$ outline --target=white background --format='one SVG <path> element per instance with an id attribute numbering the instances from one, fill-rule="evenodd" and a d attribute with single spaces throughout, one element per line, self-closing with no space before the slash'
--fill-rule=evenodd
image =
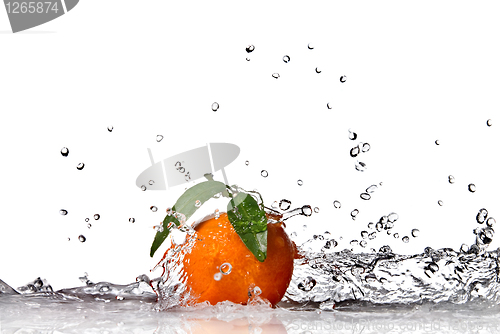
<path id="1" fill-rule="evenodd" d="M 319 214 L 287 220 L 287 231 L 298 232 L 297 243 L 328 230 L 339 243 L 338 250 L 350 248 L 349 241 L 360 237 L 369 222 L 395 211 L 400 216 L 393 230 L 401 235 L 399 239 L 380 233 L 362 252 L 388 244 L 399 254 L 421 253 L 426 246 L 460 248 L 462 243 L 474 243 L 475 215 L 483 206 L 500 219 L 498 161 L 500 115 L 499 8 L 496 2 L 424 1 L 293 2 L 173 1 L 81 1 L 71 12 L 51 22 L 16 35 L 11 32 L 6 12 L 0 8 L 0 133 L 2 190 L 0 232 L 0 279 L 17 288 L 41 275 L 57 289 L 80 285 L 79 276 L 88 271 L 90 280 L 129 284 L 140 274 L 159 275 L 148 271 L 161 259 L 161 251 L 151 260 L 148 252 L 155 233 L 152 229 L 185 188 L 180 185 L 167 191 L 140 191 L 135 185 L 135 178 L 150 165 L 147 148 L 151 148 L 155 161 L 213 142 L 230 142 L 241 147 L 240 156 L 225 169 L 230 183 L 260 191 L 267 206 L 286 197 L 295 208 L 307 204 L 319 208 Z M 357 158 L 368 166 L 365 172 L 356 171 L 349 150 L 360 142 L 369 142 L 371 149 Z M 358 197 L 368 186 L 384 182 L 368 202 Z M 405 245 L 400 239 L 418 227 L 422 234 Z M 203 214 L 211 212 L 213 205 L 225 209 L 224 201 L 203 208 Z M 466 190 L 469 182 L 478 186 L 475 194 Z M 349 129 L 357 133 L 357 140 L 349 141 Z M 66 159 L 59 153 L 62 147 L 70 148 Z M 355 221 L 349 215 L 354 208 L 360 212 Z M 210 109 L 213 101 L 221 105 L 215 113 Z M 251 54 L 244 50 L 250 43 L 256 47 Z M 81 233 L 88 239 L 84 244 L 76 240 Z M 334 199 L 342 203 L 341 210 L 333 207 Z M 82 171 L 75 169 L 79 162 L 86 163 Z M 450 174 L 456 178 L 455 184 L 447 183 Z M 283 63 L 283 55 L 290 55 L 291 62 Z M 345 84 L 338 81 L 341 75 L 348 76 Z M 261 170 L 268 170 L 268 178 L 260 176 Z M 65 216 L 58 214 L 61 208 L 70 212 Z M 160 143 L 156 141 L 157 134 L 165 137 Z M 150 211 L 152 205 L 159 207 L 156 213 Z M 91 229 L 84 220 L 90 217 Z M 490 248 L 498 248 L 497 239 Z"/>

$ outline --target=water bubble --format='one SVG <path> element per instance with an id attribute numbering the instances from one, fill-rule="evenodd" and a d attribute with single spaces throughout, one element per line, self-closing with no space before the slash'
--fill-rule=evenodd
<path id="1" fill-rule="evenodd" d="M 81 234 L 78 238 L 79 241 L 83 243 L 84 242 L 86 241 L 86 237 L 82 235 Z"/>
<path id="2" fill-rule="evenodd" d="M 362 148 L 362 152 L 367 152 L 369 151 L 371 147 L 369 143 L 363 143 Z"/>
<path id="3" fill-rule="evenodd" d="M 157 135 L 156 137 L 156 141 L 159 142 L 161 142 L 164 137 L 162 136 L 164 135 Z"/>
<path id="4" fill-rule="evenodd" d="M 67 215 L 68 213 L 68 211 L 64 209 L 62 209 L 58 212 L 62 215 Z"/>
<path id="5" fill-rule="evenodd" d="M 356 157 L 360 153 L 360 149 L 359 146 L 357 146 L 352 148 L 351 148 L 350 152 L 350 156 L 352 157 Z"/>
<path id="6" fill-rule="evenodd" d="M 366 193 L 374 193 L 378 188 L 378 186 L 376 185 L 372 185 L 370 186 L 366 189 Z"/>
<path id="7" fill-rule="evenodd" d="M 350 214 L 353 220 L 355 220 L 357 215 L 358 215 L 359 211 L 358 209 L 353 209 L 355 210 L 352 210 Z"/>
<path id="8" fill-rule="evenodd" d="M 321 73 L 321 71 L 317 66 L 315 69 L 316 73 Z"/>
<path id="9" fill-rule="evenodd" d="M 312 43 L 309 43 L 307 47 L 309 47 L 307 48 L 311 50 L 314 49 L 314 47 Z"/>
<path id="10" fill-rule="evenodd" d="M 261 172 L 261 176 L 263 177 L 267 177 L 268 176 L 268 172 L 266 170 L 262 170 Z"/>
<path id="11" fill-rule="evenodd" d="M 248 45 L 246 48 L 246 52 L 249 53 L 253 52 L 255 50 L 255 46 L 253 45 Z"/>
<path id="12" fill-rule="evenodd" d="M 410 237 L 406 236 L 402 238 L 402 240 L 404 243 L 408 243 L 409 242 L 409 238 Z"/>
<path id="13" fill-rule="evenodd" d="M 95 214 L 94 216 L 94 220 L 99 220 L 100 219 L 100 215 L 99 214 Z"/>
<path id="14" fill-rule="evenodd" d="M 87 225 L 87 226 L 89 230 L 92 226 L 89 222 Z"/>
<path id="15" fill-rule="evenodd" d="M 340 81 L 341 83 L 345 83 L 346 82 L 346 78 L 347 78 L 345 75 L 340 77 Z"/>
<path id="16" fill-rule="evenodd" d="M 301 186 L 303 185 L 303 182 L 300 178 L 297 182 L 298 185 Z"/>
<path id="17" fill-rule="evenodd" d="M 135 223 L 135 218 L 129 218 L 129 222 L 131 223 Z"/>
<path id="18" fill-rule="evenodd" d="M 312 290 L 316 284 L 316 280 L 310 276 L 308 276 L 302 280 L 298 285 L 298 289 L 307 292 Z"/>
<path id="19" fill-rule="evenodd" d="M 245 161 L 245 165 L 248 166 L 249 165 L 249 161 L 247 161 L 249 160 Z"/>
<path id="20" fill-rule="evenodd" d="M 449 175 L 448 178 L 449 183 L 451 184 L 455 183 L 455 177 L 453 175 Z"/>
<path id="21" fill-rule="evenodd" d="M 366 231 L 362 231 L 361 233 L 361 237 L 364 239 L 366 239 L 367 238 L 369 233 Z"/>
<path id="22" fill-rule="evenodd" d="M 290 201 L 286 199 L 282 199 L 279 204 L 279 208 L 284 211 L 289 209 L 291 205 L 291 201 Z"/>
<path id="23" fill-rule="evenodd" d="M 399 238 L 399 234 L 397 233 L 396 233 L 392 236 L 396 239 L 398 239 Z"/>
<path id="24" fill-rule="evenodd" d="M 488 215 L 488 211 L 484 208 L 482 209 L 480 209 L 476 217 L 476 221 L 480 224 L 483 224 L 485 222 Z"/>
<path id="25" fill-rule="evenodd" d="M 357 133 L 354 132 L 349 129 L 348 132 L 349 130 L 349 139 L 352 140 L 356 140 L 357 136 Z M 358 149 L 359 151 L 359 148 Z"/>
<path id="26" fill-rule="evenodd" d="M 341 203 L 337 200 L 336 200 L 333 202 L 334 208 L 339 209 L 341 208 Z"/>
<path id="27" fill-rule="evenodd" d="M 420 233 L 421 232 L 417 229 L 413 229 L 411 232 L 412 236 L 414 237 L 418 237 Z"/>
<path id="28" fill-rule="evenodd" d="M 439 206 L 443 206 L 443 201 L 442 200 L 438 200 L 438 202 L 437 202 Z"/>
<path id="29" fill-rule="evenodd" d="M 152 212 L 157 212 L 157 210 L 158 210 L 156 206 L 151 206 L 150 209 Z"/>
<path id="30" fill-rule="evenodd" d="M 492 227 L 496 224 L 496 220 L 492 217 L 488 218 L 486 221 L 486 225 L 490 227 Z"/>
<path id="31" fill-rule="evenodd" d="M 219 271 L 218 273 L 215 273 L 214 276 L 214 280 L 219 281 L 222 279 L 222 275 Z"/>
<path id="32" fill-rule="evenodd" d="M 195 207 L 199 208 L 202 204 L 200 200 L 196 200 L 195 203 Z"/>
<path id="33" fill-rule="evenodd" d="M 327 103 L 327 107 L 328 109 L 332 109 L 331 105 L 329 104 L 331 103 Z"/>
<path id="34" fill-rule="evenodd" d="M 142 185 L 141 188 L 142 191 L 146 191 L 146 189 L 147 189 L 145 185 Z"/>
<path id="35" fill-rule="evenodd" d="M 391 222 L 392 223 L 398 220 L 399 218 L 398 214 L 393 212 L 394 213 L 390 213 L 387 217 L 388 222 Z"/>
<path id="36" fill-rule="evenodd" d="M 492 125 L 492 120 L 490 119 L 488 119 L 486 123 L 488 127 L 491 127 Z"/>
<path id="37" fill-rule="evenodd" d="M 228 275 L 230 274 L 232 270 L 232 266 L 231 264 L 226 262 L 227 263 L 223 263 L 220 267 L 220 272 L 224 275 Z"/>
<path id="38" fill-rule="evenodd" d="M 361 240 L 363 241 L 360 241 L 359 245 L 364 248 L 366 247 L 367 243 L 367 241 L 365 240 Z"/>
<path id="39" fill-rule="evenodd" d="M 315 213 L 319 213 L 319 208 L 317 207 L 315 207 L 314 210 Z"/>
<path id="40" fill-rule="evenodd" d="M 69 154 L 69 149 L 67 147 L 63 147 L 61 150 L 61 154 L 63 157 L 67 157 Z"/>
<path id="41" fill-rule="evenodd" d="M 81 162 L 81 163 L 78 164 L 76 168 L 79 170 L 82 170 L 84 168 L 85 164 Z"/>
<path id="42" fill-rule="evenodd" d="M 287 55 L 286 54 L 283 58 L 283 60 L 286 64 L 287 63 L 290 61 L 290 57 Z"/>
<path id="43" fill-rule="evenodd" d="M 473 193 L 476 191 L 476 187 L 475 185 L 471 183 L 471 184 L 468 185 L 468 190 Z"/>
<path id="44" fill-rule="evenodd" d="M 113 130 L 113 126 L 108 126 L 107 128 L 109 132 L 112 132 Z"/>
<path id="45" fill-rule="evenodd" d="M 214 112 L 218 110 L 219 108 L 219 104 L 216 102 L 214 102 L 211 107 Z"/>
<path id="46" fill-rule="evenodd" d="M 273 78 L 278 79 L 280 77 L 279 73 L 273 73 L 272 76 Z"/>
<path id="47" fill-rule="evenodd" d="M 438 145 L 440 145 L 440 141 L 439 140 L 435 140 L 435 144 Z"/>
<path id="48" fill-rule="evenodd" d="M 310 205 L 305 205 L 301 207 L 301 213 L 299 213 L 305 216 L 311 216 L 312 214 L 312 209 Z"/>
<path id="49" fill-rule="evenodd" d="M 367 168 L 365 163 L 357 161 L 356 165 L 355 163 L 355 168 L 357 171 L 364 172 Z"/>
<path id="50" fill-rule="evenodd" d="M 371 195 L 370 195 L 367 193 L 361 193 L 360 196 L 361 199 L 365 200 L 369 200 L 371 199 Z"/>

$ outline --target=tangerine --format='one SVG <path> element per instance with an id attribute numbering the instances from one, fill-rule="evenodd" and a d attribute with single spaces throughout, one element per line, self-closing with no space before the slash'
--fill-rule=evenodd
<path id="1" fill-rule="evenodd" d="M 272 306 L 276 305 L 284 296 L 292 277 L 294 259 L 297 255 L 297 249 L 295 244 L 288 236 L 283 227 L 283 223 L 267 222 L 267 257 L 262 263 L 251 253 L 234 229 L 225 212 L 217 218 L 210 218 L 197 224 L 194 228 L 197 233 L 187 236 L 186 243 L 192 238 L 197 238 L 191 247 L 183 249 L 175 254 L 171 262 L 175 265 L 181 265 L 181 281 L 187 288 L 194 303 L 208 302 L 212 305 L 225 301 L 229 301 L 240 304 L 246 304 L 256 296 L 268 301 Z"/>

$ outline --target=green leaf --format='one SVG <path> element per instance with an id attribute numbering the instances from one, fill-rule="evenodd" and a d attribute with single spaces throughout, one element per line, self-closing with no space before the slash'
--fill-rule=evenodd
<path id="1" fill-rule="evenodd" d="M 262 263 L 267 257 L 267 218 L 264 211 L 260 206 L 255 198 L 247 193 L 239 192 L 232 198 L 228 204 L 227 211 L 228 217 L 235 230 L 249 250 L 253 253 L 256 258 Z"/>
<path id="2" fill-rule="evenodd" d="M 168 227 L 170 222 L 173 222 L 176 226 L 180 226 L 180 221 L 173 215 L 176 213 L 180 213 L 184 215 L 186 221 L 192 216 L 201 205 L 211 198 L 218 194 L 226 191 L 226 186 L 224 183 L 217 181 L 204 181 L 206 182 L 199 183 L 190 188 L 180 197 L 172 208 L 173 214 L 171 215 L 167 215 L 163 221 L 163 231 L 158 231 L 155 236 L 150 252 L 152 258 L 154 254 L 168 236 L 172 227 Z"/>

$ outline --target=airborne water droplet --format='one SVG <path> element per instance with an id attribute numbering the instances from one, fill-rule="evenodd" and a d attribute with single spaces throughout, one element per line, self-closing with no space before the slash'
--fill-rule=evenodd
<path id="1" fill-rule="evenodd" d="M 315 69 L 316 74 L 317 73 L 321 73 L 322 72 L 317 66 Z"/>
<path id="2" fill-rule="evenodd" d="M 357 133 L 354 132 L 349 129 L 349 139 L 352 140 L 356 140 L 357 137 Z M 358 148 L 358 154 L 359 152 L 359 146 Z M 352 153 L 352 148 L 351 151 Z"/>
<path id="3" fill-rule="evenodd" d="M 411 232 L 412 236 L 414 237 L 418 237 L 420 233 L 421 232 L 417 229 L 413 229 Z"/>
<path id="4" fill-rule="evenodd" d="M 268 172 L 266 170 L 262 170 L 261 172 L 261 176 L 263 177 L 267 177 L 268 176 Z"/>
<path id="5" fill-rule="evenodd" d="M 151 206 L 150 209 L 152 212 L 157 212 L 157 207 L 155 206 Z"/>
<path id="6" fill-rule="evenodd" d="M 331 103 L 327 103 L 327 107 L 328 109 L 332 109 L 331 105 L 329 104 Z"/>
<path id="7" fill-rule="evenodd" d="M 354 210 L 350 212 L 352 213 L 350 213 L 353 220 L 355 220 L 357 215 L 358 215 L 359 211 L 358 209 L 354 209 Z"/>
<path id="8" fill-rule="evenodd" d="M 291 205 L 291 201 L 290 201 L 286 199 L 282 199 L 279 204 L 279 208 L 284 211 L 289 209 Z"/>
<path id="9" fill-rule="evenodd" d="M 355 168 L 357 171 L 364 172 L 367 168 L 365 163 L 358 161 L 357 161 L 355 165 Z"/>
<path id="10" fill-rule="evenodd" d="M 369 151 L 371 147 L 369 143 L 364 143 L 362 146 L 362 152 L 367 152 Z"/>
<path id="11" fill-rule="evenodd" d="M 220 267 L 220 270 L 221 274 L 225 275 L 229 275 L 230 274 L 232 270 L 232 266 L 231 264 L 226 262 L 227 263 L 223 263 Z"/>
<path id="12" fill-rule="evenodd" d="M 438 204 L 439 206 L 443 206 L 443 201 L 442 200 L 438 200 Z"/>
<path id="13" fill-rule="evenodd" d="M 392 223 L 399 219 L 399 218 L 398 214 L 393 212 L 394 213 L 390 213 L 387 218 L 389 223 L 390 222 Z"/>
<path id="14" fill-rule="evenodd" d="M 86 237 L 82 235 L 81 234 L 78 238 L 81 243 L 82 241 L 82 243 L 86 241 Z"/>
<path id="15" fill-rule="evenodd" d="M 95 214 L 94 216 L 94 220 L 99 220 L 100 219 L 100 215 L 99 214 Z"/>
<path id="16" fill-rule="evenodd" d="M 290 57 L 287 55 L 286 54 L 283 58 L 283 60 L 286 64 L 287 63 L 290 61 Z"/>
<path id="17" fill-rule="evenodd" d="M 315 213 L 319 213 L 319 208 L 317 207 L 315 207 L 314 210 Z"/>
<path id="18" fill-rule="evenodd" d="M 404 243 L 408 243 L 409 242 L 409 238 L 410 237 L 406 236 L 402 238 L 402 240 Z"/>
<path id="19" fill-rule="evenodd" d="M 455 182 L 455 177 L 453 175 L 449 175 L 448 178 L 449 183 L 452 184 Z"/>
<path id="20" fill-rule="evenodd" d="M 82 170 L 84 168 L 85 164 L 83 163 L 79 163 L 76 168 L 79 170 Z"/>
<path id="21" fill-rule="evenodd" d="M 371 199 L 371 195 L 367 193 L 361 193 L 360 196 L 361 199 L 365 200 L 369 200 Z"/>
<path id="22" fill-rule="evenodd" d="M 378 188 L 378 186 L 376 185 L 372 185 L 370 186 L 366 189 L 366 193 L 374 193 Z"/>
<path id="23" fill-rule="evenodd" d="M 473 185 L 472 183 L 468 185 L 468 190 L 473 193 L 476 191 L 476 187 L 474 183 Z"/>
<path id="24" fill-rule="evenodd" d="M 219 104 L 216 102 L 214 102 L 211 107 L 214 112 L 218 110 L 219 108 Z"/>
<path id="25" fill-rule="evenodd" d="M 159 142 L 161 142 L 164 137 L 162 136 L 164 135 L 157 135 L 156 137 L 156 141 Z"/>
<path id="26" fill-rule="evenodd" d="M 135 218 L 129 218 L 129 222 L 131 223 L 135 223 Z"/>
<path id="27" fill-rule="evenodd" d="M 273 73 L 272 76 L 273 78 L 278 79 L 280 77 L 279 73 Z"/>
<path id="28" fill-rule="evenodd" d="M 492 227 L 496 224 L 496 220 L 492 217 L 489 217 L 486 221 L 486 225 L 490 227 Z"/>
<path id="29" fill-rule="evenodd" d="M 369 233 L 366 231 L 362 231 L 361 233 L 361 237 L 364 239 L 366 239 L 367 238 Z"/>
<path id="30" fill-rule="evenodd" d="M 62 209 L 58 212 L 62 215 L 67 215 L 68 213 L 68 211 L 64 209 Z"/>
<path id="31" fill-rule="evenodd" d="M 147 189 L 145 185 L 142 185 L 141 188 L 142 191 L 146 191 L 146 189 Z"/>
<path id="32" fill-rule="evenodd" d="M 253 45 L 248 45 L 246 48 L 246 52 L 249 53 L 253 52 L 255 50 L 255 46 Z"/>
<path id="33" fill-rule="evenodd" d="M 109 132 L 112 132 L 113 130 L 113 126 L 108 126 L 107 128 Z"/>
<path id="34" fill-rule="evenodd" d="M 89 218 L 85 218 L 85 222 L 89 222 Z"/>
<path id="35" fill-rule="evenodd" d="M 69 149 L 67 147 L 63 147 L 61 150 L 61 154 L 63 157 L 67 157 L 69 153 Z"/>
<path id="36" fill-rule="evenodd" d="M 397 233 L 396 233 L 392 236 L 396 239 L 398 239 L 399 238 L 399 234 Z"/>
<path id="37" fill-rule="evenodd" d="M 88 222 L 87 226 L 89 229 L 93 226 L 89 223 Z"/>
<path id="38" fill-rule="evenodd" d="M 333 204 L 336 209 L 340 209 L 341 207 L 341 203 L 337 200 L 336 199 L 333 203 Z"/>
<path id="39" fill-rule="evenodd" d="M 440 141 L 439 140 L 435 140 L 435 144 L 438 145 L 440 145 Z"/>
<path id="40" fill-rule="evenodd" d="M 249 165 L 249 161 L 247 161 L 249 160 L 245 161 L 245 165 L 248 166 Z"/>
<path id="41" fill-rule="evenodd" d="M 310 205 L 305 205 L 301 207 L 301 213 L 299 214 L 306 216 L 311 216 L 312 214 L 312 209 Z"/>
<path id="42" fill-rule="evenodd" d="M 488 215 L 488 211 L 487 210 L 483 208 L 484 209 L 480 209 L 476 217 L 476 221 L 480 224 L 483 224 L 486 220 Z"/>
<path id="43" fill-rule="evenodd" d="M 346 82 L 346 78 L 347 78 L 345 75 L 340 77 L 340 81 L 341 83 L 345 83 Z"/>
<path id="44" fill-rule="evenodd" d="M 488 127 L 491 127 L 492 125 L 492 120 L 490 119 L 488 119 L 486 123 Z"/>
<path id="45" fill-rule="evenodd" d="M 307 47 L 309 47 L 307 48 L 311 50 L 314 49 L 314 47 L 312 43 L 309 43 Z"/>
<path id="46" fill-rule="evenodd" d="M 301 186 L 303 185 L 303 182 L 300 178 L 297 182 L 298 185 Z"/>
<path id="47" fill-rule="evenodd" d="M 359 146 L 357 146 L 352 148 L 351 148 L 350 152 L 350 156 L 352 157 L 356 157 L 360 152 L 360 150 Z"/>

